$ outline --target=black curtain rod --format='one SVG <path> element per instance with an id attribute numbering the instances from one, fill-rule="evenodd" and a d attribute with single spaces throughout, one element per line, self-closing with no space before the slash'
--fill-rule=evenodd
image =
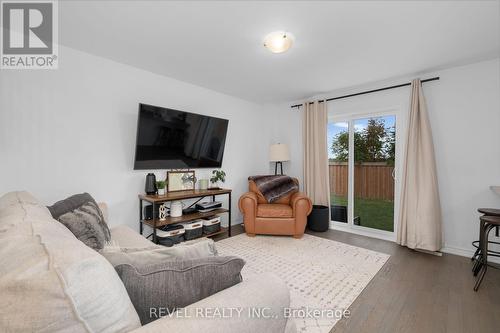
<path id="1" fill-rule="evenodd" d="M 410 83 L 406 83 L 377 89 L 365 91 L 357 93 L 330 98 L 326 99 L 327 102 L 328 101 L 336 100 L 351 97 L 382 91 L 411 85 L 411 81 Z M 424 79 L 426 80 L 421 80 L 421 83 L 433 81 L 441 79 L 438 77 L 432 77 L 434 78 Z M 298 108 L 304 104 L 295 104 L 297 105 L 292 105 L 291 108 Z M 317 101 L 320 103 L 324 102 L 325 100 L 319 100 L 321 101 Z M 309 104 L 314 104 L 314 102 L 310 102 Z"/>

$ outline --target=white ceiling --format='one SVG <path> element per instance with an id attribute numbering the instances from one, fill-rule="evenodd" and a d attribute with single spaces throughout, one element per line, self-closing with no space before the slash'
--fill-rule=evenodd
<path id="1" fill-rule="evenodd" d="M 323 1 L 286 2 L 278 1 L 230 2 L 113 1 L 59 1 L 59 26 L 61 44 L 157 73 L 259 103 L 293 101 L 331 90 L 413 73 L 500 56 L 499 18 L 500 12 L 498 1 Z M 273 54 L 262 46 L 262 39 L 268 32 L 285 29 L 295 35 L 295 44 L 286 54 Z"/>

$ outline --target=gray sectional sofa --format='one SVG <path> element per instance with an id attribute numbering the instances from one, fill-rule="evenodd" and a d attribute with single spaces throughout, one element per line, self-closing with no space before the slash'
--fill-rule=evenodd
<path id="1" fill-rule="evenodd" d="M 7 332 L 178 332 L 295 332 L 294 322 L 283 316 L 283 308 L 290 306 L 289 291 L 284 283 L 277 277 L 265 274 L 251 278 L 186 307 L 180 316 L 163 317 L 142 327 L 138 316 L 122 282 L 110 263 L 99 253 L 83 244 L 63 225 L 52 218 L 47 208 L 28 192 L 12 192 L 0 197 L 0 332 Z M 124 247 L 146 247 L 155 245 L 125 225 L 110 229 L 115 244 Z M 230 317 L 214 319 L 214 316 L 202 316 L 216 310 L 240 309 L 240 313 Z M 252 308 L 264 310 L 265 318 L 252 315 Z"/>

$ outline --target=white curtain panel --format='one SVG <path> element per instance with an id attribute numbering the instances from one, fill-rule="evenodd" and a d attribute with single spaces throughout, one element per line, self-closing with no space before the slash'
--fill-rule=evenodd
<path id="1" fill-rule="evenodd" d="M 329 206 L 329 183 L 328 164 L 327 141 L 327 127 L 328 119 L 326 102 L 320 103 L 316 101 L 313 103 L 305 102 L 303 105 L 303 152 L 304 191 L 314 204 Z"/>
<path id="2" fill-rule="evenodd" d="M 442 227 L 440 201 L 439 197 L 435 159 L 431 128 L 425 100 L 419 78 L 412 81 L 410 102 L 409 119 L 404 164 L 402 172 L 402 181 L 401 202 L 399 216 L 399 226 L 397 236 L 398 243 L 409 248 L 431 251 L 439 251 L 442 246 Z"/>

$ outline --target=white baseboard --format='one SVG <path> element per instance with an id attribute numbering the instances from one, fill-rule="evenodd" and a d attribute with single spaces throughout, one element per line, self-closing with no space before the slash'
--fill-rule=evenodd
<path id="1" fill-rule="evenodd" d="M 446 245 L 441 249 L 441 252 L 445 253 L 452 254 L 465 257 L 469 257 L 470 258 L 474 254 L 474 250 L 462 248 L 454 247 Z"/>
<path id="2" fill-rule="evenodd" d="M 460 256 L 470 258 L 472 257 L 476 249 L 472 249 L 456 247 L 445 245 L 441 250 L 441 252 Z M 487 261 L 489 261 L 500 264 L 500 258 L 498 257 L 489 256 Z"/>
<path id="3" fill-rule="evenodd" d="M 330 229 L 335 230 L 343 231 L 363 236 L 395 242 L 395 239 L 394 235 L 387 235 L 382 233 L 370 232 L 365 232 L 362 230 L 355 230 L 347 226 L 343 227 L 330 221 Z M 471 258 L 475 251 L 475 249 L 452 246 L 444 244 L 446 245 L 439 252 L 456 255 L 464 257 Z M 488 261 L 500 264 L 500 257 L 488 256 Z"/>
<path id="4" fill-rule="evenodd" d="M 231 224 L 232 227 L 238 225 L 243 225 L 243 220 L 241 219 L 239 219 L 235 221 L 233 220 Z M 223 221 L 226 222 L 222 224 L 223 227 L 227 227 L 228 225 L 227 226 L 227 221 Z"/>

